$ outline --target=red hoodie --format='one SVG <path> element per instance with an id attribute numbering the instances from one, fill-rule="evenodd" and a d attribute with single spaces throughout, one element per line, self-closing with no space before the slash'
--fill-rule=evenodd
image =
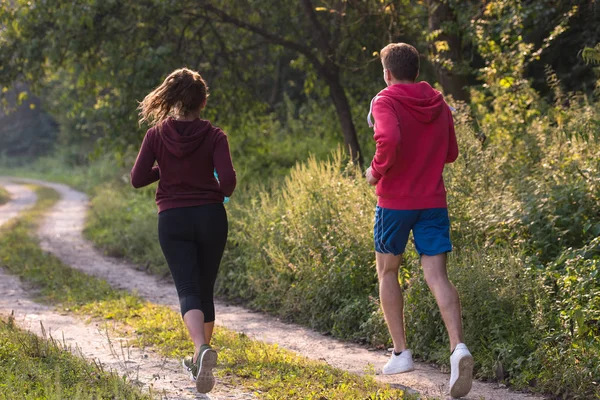
<path id="1" fill-rule="evenodd" d="M 231 196 L 236 184 L 236 176 L 231 160 L 227 138 L 222 130 L 211 125 L 209 121 L 198 119 L 191 121 L 179 121 L 169 118 L 159 126 L 149 129 L 144 138 L 138 156 L 131 172 L 131 183 L 136 189 L 160 180 L 156 193 L 156 200 L 159 212 L 172 208 L 187 207 L 223 202 L 225 196 Z M 214 175 L 215 168 L 219 177 L 219 182 Z M 158 165 L 154 166 L 156 160 Z"/>
<path id="2" fill-rule="evenodd" d="M 372 111 L 375 119 L 374 136 L 376 143 L 376 153 L 371 164 L 373 177 L 379 180 L 376 187 L 379 206 L 384 208 L 405 210 L 447 207 L 445 186 L 442 175 L 445 163 L 456 161 L 458 150 L 451 111 L 445 102 L 441 93 L 435 90 L 426 81 L 413 84 L 395 84 L 381 91 L 372 102 Z"/>

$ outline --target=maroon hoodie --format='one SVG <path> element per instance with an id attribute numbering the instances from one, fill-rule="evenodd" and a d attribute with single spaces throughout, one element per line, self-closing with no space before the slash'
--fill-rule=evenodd
<path id="1" fill-rule="evenodd" d="M 376 143 L 376 153 L 371 164 L 373 177 L 379 180 L 376 189 L 379 207 L 404 210 L 447 207 L 444 183 L 442 176 L 445 164 L 455 161 L 458 155 L 458 150 L 451 110 L 445 102 L 441 93 L 435 90 L 426 81 L 413 84 L 395 84 L 381 91 L 372 102 L 372 112 L 375 119 L 374 136 Z"/>
<path id="2" fill-rule="evenodd" d="M 236 184 L 236 175 L 232 163 L 227 138 L 222 130 L 211 125 L 209 121 L 198 119 L 191 121 L 179 121 L 169 118 L 158 126 L 149 129 L 144 138 L 138 156 L 131 172 L 131 183 L 136 189 L 148 185 L 158 180 L 159 184 L 156 193 L 156 200 L 159 212 L 172 208 L 188 207 L 223 202 L 225 196 L 231 196 Z M 214 169 L 218 173 L 219 181 L 214 177 Z"/>

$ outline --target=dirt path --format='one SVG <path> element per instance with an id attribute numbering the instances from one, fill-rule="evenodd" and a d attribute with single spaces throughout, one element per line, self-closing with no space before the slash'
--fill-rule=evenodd
<path id="1" fill-rule="evenodd" d="M 3 181 L 0 177 L 0 186 L 4 187 L 11 195 L 11 200 L 7 203 L 1 206 L 0 207 L 0 226 L 7 222 L 9 220 L 15 217 L 24 210 L 34 205 L 36 200 L 36 196 L 34 192 L 24 186 L 15 184 L 8 181 Z"/>
<path id="2" fill-rule="evenodd" d="M 449 375 L 423 363 L 416 363 L 416 371 L 402 375 L 386 376 L 378 374 L 389 355 L 382 351 L 371 351 L 363 346 L 339 341 L 299 326 L 281 322 L 274 317 L 218 302 L 216 305 L 217 323 L 235 331 L 243 332 L 253 338 L 267 342 L 276 343 L 310 358 L 324 361 L 333 366 L 356 373 L 363 373 L 374 367 L 378 371 L 377 380 L 390 384 L 395 387 L 409 388 L 427 396 L 446 398 Z M 178 302 L 173 284 L 139 271 L 135 266 L 121 260 L 104 256 L 81 236 L 88 204 L 86 196 L 64 185 L 34 181 L 31 181 L 51 187 L 60 192 L 62 199 L 47 216 L 39 232 L 43 248 L 58 256 L 64 262 L 89 274 L 103 278 L 115 287 L 136 291 L 149 301 L 167 305 L 178 310 Z M 536 399 L 542 398 L 525 394 L 513 392 L 497 384 L 474 382 L 472 391 L 466 399 L 507 400 Z"/>
<path id="3" fill-rule="evenodd" d="M 256 398 L 250 394 L 241 393 L 238 389 L 221 384 L 209 395 L 198 395 L 193 384 L 182 371 L 180 361 L 166 358 L 151 350 L 138 348 L 128 345 L 128 339 L 119 337 L 102 323 L 96 322 L 86 323 L 69 313 L 57 312 L 54 308 L 34 302 L 25 287 L 17 277 L 7 274 L 0 268 L 0 315 L 7 316 L 14 312 L 15 321 L 18 326 L 43 337 L 43 328 L 47 335 L 52 337 L 75 353 L 100 363 L 108 370 L 112 369 L 122 376 L 126 375 L 131 381 L 160 394 L 162 399 L 219 399 L 240 400 Z M 22 211 L 35 203 L 36 197 L 31 190 L 23 186 L 10 183 L 0 179 L 0 185 L 6 188 L 11 194 L 12 200 L 0 208 L 0 226 L 16 216 Z"/>

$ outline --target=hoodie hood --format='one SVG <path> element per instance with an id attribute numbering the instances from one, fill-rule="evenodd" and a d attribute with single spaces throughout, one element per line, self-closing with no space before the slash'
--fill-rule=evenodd
<path id="1" fill-rule="evenodd" d="M 405 108 L 414 118 L 423 123 L 430 123 L 438 117 L 446 105 L 442 94 L 438 91 L 434 89 L 426 82 L 421 82 L 413 84 L 397 84 L 389 86 L 380 92 L 373 100 L 380 96 L 389 98 L 402 104 Z M 371 111 L 368 117 L 369 126 L 373 126 L 370 118 Z"/>
<path id="2" fill-rule="evenodd" d="M 178 122 L 172 118 L 168 118 L 160 127 L 160 136 L 167 150 L 177 158 L 182 158 L 195 151 L 204 141 L 210 132 L 217 128 L 213 127 L 210 121 L 199 119 L 185 123 Z"/>

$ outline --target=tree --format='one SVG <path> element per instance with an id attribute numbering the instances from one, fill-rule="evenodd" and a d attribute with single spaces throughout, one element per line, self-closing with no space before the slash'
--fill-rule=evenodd
<path id="1" fill-rule="evenodd" d="M 447 0 L 427 0 L 427 4 L 429 13 L 428 25 L 431 51 L 433 55 L 433 62 L 436 69 L 436 75 L 445 92 L 453 96 L 454 99 L 470 103 L 468 72 L 468 66 L 463 57 L 463 46 L 460 27 L 458 25 L 455 14 Z"/>
<path id="2" fill-rule="evenodd" d="M 413 15 L 415 7 L 406 1 L 392 3 L 379 1 L 343 1 L 320 2 L 318 7 L 312 0 L 290 1 L 276 7 L 269 7 L 271 2 L 240 0 L 217 6 L 211 2 L 205 1 L 202 8 L 207 16 L 263 38 L 273 45 L 283 47 L 292 51 L 303 57 L 327 86 L 331 100 L 335 106 L 346 145 L 349 149 L 353 160 L 362 165 L 362 156 L 347 95 L 342 82 L 343 70 L 362 70 L 373 58 L 373 49 L 379 50 L 385 42 L 386 37 L 391 37 L 395 24 L 389 22 L 390 18 Z M 382 26 L 386 26 L 387 32 L 383 31 Z"/>
<path id="3" fill-rule="evenodd" d="M 232 38 L 235 33 L 231 28 L 214 26 L 214 21 L 196 18 L 185 11 L 196 5 L 195 1 L 183 1 L 172 4 L 159 0 L 144 0 L 137 2 L 110 0 L 100 2 L 89 0 L 38 2 L 0 0 L 0 83 L 9 86 L 18 81 L 29 82 L 34 90 L 42 95 L 46 105 L 61 125 L 61 134 L 67 143 L 79 144 L 83 141 L 97 143 L 106 148 L 122 150 L 139 141 L 141 131 L 138 127 L 135 108 L 138 102 L 171 71 L 183 65 L 200 70 L 210 83 L 219 80 L 219 89 L 211 94 L 211 103 L 218 103 L 221 115 L 242 115 L 253 107 L 262 107 L 257 87 L 271 76 L 267 73 L 259 80 L 252 68 L 259 58 L 265 65 L 257 65 L 264 71 L 269 71 L 271 60 L 264 44 L 256 44 L 254 38 Z M 210 117 L 216 117 L 215 108 L 209 108 Z"/>
<path id="4" fill-rule="evenodd" d="M 376 79 L 372 76 L 378 50 L 401 32 L 406 36 L 420 31 L 420 23 L 415 24 L 416 7 L 410 1 L 384 2 L 377 0 L 340 0 L 329 2 L 310 0 L 276 2 L 272 0 L 234 0 L 226 2 L 184 0 L 172 3 L 156 0 L 133 2 L 110 0 L 99 2 L 88 0 L 37 2 L 1 0 L 0 25 L 4 27 L 0 33 L 0 82 L 7 84 L 18 79 L 54 87 L 53 99 L 62 98 L 61 106 L 70 105 L 73 112 L 64 113 L 78 130 L 85 129 L 91 136 L 110 137 L 111 143 L 134 143 L 138 136 L 131 107 L 171 69 L 183 65 L 199 69 L 212 82 L 218 80 L 219 91 L 213 94 L 211 101 L 222 100 L 223 112 L 240 115 L 249 106 L 264 110 L 277 97 L 275 91 L 284 74 L 290 71 L 290 65 L 280 62 L 292 58 L 294 67 L 306 73 L 305 87 L 318 89 L 316 93 L 330 98 L 336 110 L 346 146 L 357 163 L 363 160 L 348 97 L 348 87 L 365 88 L 364 82 L 380 81 L 378 70 Z"/>

